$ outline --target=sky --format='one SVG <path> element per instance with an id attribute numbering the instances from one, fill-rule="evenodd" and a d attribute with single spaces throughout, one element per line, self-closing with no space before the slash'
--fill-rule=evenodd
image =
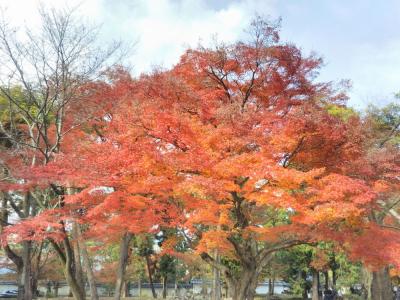
<path id="1" fill-rule="evenodd" d="M 256 13 L 274 19 L 282 17 L 281 40 L 293 43 L 302 49 L 305 54 L 315 52 L 324 59 L 324 65 L 321 70 L 319 80 L 336 82 L 346 78 L 352 81 L 349 104 L 360 109 L 369 104 L 382 105 L 394 100 L 393 94 L 400 91 L 400 0 L 206 0 L 41 0 L 45 5 L 58 7 L 79 5 L 78 11 L 86 21 L 102 24 L 101 38 L 105 43 L 112 39 L 122 39 L 136 44 L 133 53 L 128 59 L 133 68 L 134 75 L 149 71 L 155 66 L 169 67 L 178 61 L 180 56 L 187 47 L 196 47 L 200 42 L 208 46 L 216 35 L 220 41 L 233 42 L 245 36 L 244 31 Z M 36 13 L 39 0 L 0 0 L 0 6 L 6 9 L 6 14 L 15 24 L 33 27 L 38 26 L 39 20 Z"/>

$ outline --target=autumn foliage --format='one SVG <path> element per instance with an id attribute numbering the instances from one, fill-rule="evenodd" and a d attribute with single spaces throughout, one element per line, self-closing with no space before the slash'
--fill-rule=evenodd
<path id="1" fill-rule="evenodd" d="M 85 235 L 93 239 L 112 240 L 126 232 L 139 233 L 158 232 L 164 228 L 176 228 L 178 233 L 166 244 L 172 252 L 178 241 L 184 241 L 209 264 L 222 270 L 232 284 L 236 282 L 237 294 L 251 296 L 250 288 L 274 251 L 305 243 L 311 244 L 321 241 L 333 241 L 355 259 L 362 259 L 373 267 L 388 263 L 399 264 L 398 233 L 382 227 L 370 216 L 379 201 L 398 189 L 398 166 L 388 157 L 399 156 L 394 151 L 386 153 L 368 151 L 367 145 L 370 135 L 358 115 L 345 119 L 330 112 L 332 107 L 345 107 L 346 96 L 331 85 L 314 81 L 322 60 L 314 56 L 305 56 L 296 46 L 279 42 L 278 28 L 257 18 L 253 23 L 249 41 L 228 45 L 220 44 L 213 48 L 188 49 L 173 68 L 132 79 L 117 72 L 111 83 L 92 87 L 99 90 L 87 101 L 93 105 L 104 102 L 104 110 L 95 112 L 98 116 L 70 133 L 67 144 L 46 167 L 35 169 L 28 180 L 32 186 L 43 187 L 49 184 L 74 188 L 77 193 L 62 196 L 62 207 L 46 211 L 34 219 L 24 221 L 5 232 L 23 239 L 58 239 L 63 233 L 58 231 L 60 218 L 90 225 Z M 244 284 L 230 272 L 229 268 L 213 260 L 212 255 L 215 251 L 237 262 L 250 277 Z"/>

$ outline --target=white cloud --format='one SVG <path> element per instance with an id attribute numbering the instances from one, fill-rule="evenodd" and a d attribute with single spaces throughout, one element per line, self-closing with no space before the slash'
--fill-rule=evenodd
<path id="1" fill-rule="evenodd" d="M 139 39 L 133 60 L 134 70 L 137 73 L 150 70 L 153 65 L 162 65 L 166 67 L 170 66 L 178 61 L 179 57 L 187 46 L 193 47 L 197 45 L 199 41 L 206 44 L 211 40 L 213 35 L 217 35 L 219 39 L 229 42 L 237 39 L 259 6 L 268 11 L 272 9 L 271 1 L 230 1 L 227 5 L 217 8 L 210 6 L 205 0 L 183 0 L 179 1 L 165 0 L 155 0 L 151 1 L 120 1 L 114 2 L 106 1 L 102 3 L 107 9 L 103 17 L 105 25 L 109 24 L 117 32 L 123 33 L 123 37 L 128 37 L 132 40 Z"/>

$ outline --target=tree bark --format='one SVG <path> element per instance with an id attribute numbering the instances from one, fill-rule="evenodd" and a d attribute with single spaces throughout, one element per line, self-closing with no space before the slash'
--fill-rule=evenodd
<path id="1" fill-rule="evenodd" d="M 312 273 L 312 300 L 318 300 L 320 299 L 319 294 L 319 272 L 315 270 L 313 270 Z"/>
<path id="2" fill-rule="evenodd" d="M 123 283 L 123 286 L 122 291 L 123 289 L 122 297 L 125 298 L 129 297 L 130 293 L 130 283 L 129 281 L 125 279 Z"/>
<path id="3" fill-rule="evenodd" d="M 255 296 L 255 290 L 257 286 L 258 280 L 258 275 L 259 275 L 257 271 L 256 266 L 249 266 L 242 270 L 240 278 L 236 280 L 231 278 L 228 282 L 228 288 L 231 294 L 232 300 L 253 300 Z"/>
<path id="4" fill-rule="evenodd" d="M 68 237 L 64 237 L 63 243 L 65 251 L 65 266 L 64 271 L 66 278 L 68 284 L 70 288 L 70 290 L 75 300 L 83 300 L 85 299 L 85 295 L 82 290 L 81 286 L 77 281 L 75 270 L 75 264 L 74 259 L 73 250 L 68 239 Z"/>
<path id="5" fill-rule="evenodd" d="M 23 263 L 22 274 L 22 278 L 24 285 L 24 293 L 23 300 L 30 300 L 33 298 L 32 291 L 32 268 L 31 259 L 32 241 L 22 241 L 22 257 Z M 24 197 L 23 202 L 23 213 L 25 218 L 28 218 L 30 216 L 31 204 L 31 198 L 29 192 L 27 192 Z"/>
<path id="6" fill-rule="evenodd" d="M 31 246 L 32 242 L 30 241 L 24 241 L 22 244 L 22 258 L 24 262 L 22 273 L 22 277 L 24 285 L 24 295 L 23 299 L 26 300 L 30 300 L 33 298 L 32 289 L 32 272 L 30 260 L 31 258 Z"/>
<path id="7" fill-rule="evenodd" d="M 141 279 L 139 276 L 138 285 L 138 296 L 141 297 L 142 296 L 142 292 L 141 294 L 142 290 L 141 290 L 142 284 Z"/>
<path id="8" fill-rule="evenodd" d="M 71 233 L 72 237 L 71 241 L 72 243 L 74 267 L 75 278 L 78 285 L 81 290 L 81 294 L 85 295 L 86 294 L 85 289 L 85 283 L 81 262 L 81 250 L 79 246 L 79 236 L 78 225 L 76 221 L 72 221 L 72 231 Z M 69 196 L 75 193 L 75 189 L 71 188 L 67 188 L 67 192 Z"/>
<path id="9" fill-rule="evenodd" d="M 268 278 L 268 295 L 271 296 L 273 295 L 272 290 L 272 278 L 270 278 L 272 277 Z"/>
<path id="10" fill-rule="evenodd" d="M 390 268 L 386 267 L 372 273 L 371 295 L 371 296 L 373 300 L 391 300 L 393 297 L 392 288 L 389 273 L 389 269 Z"/>
<path id="11" fill-rule="evenodd" d="M 167 295 L 167 276 L 163 276 L 163 288 L 162 295 L 163 299 L 166 299 Z"/>
<path id="12" fill-rule="evenodd" d="M 332 283 L 333 289 L 337 290 L 336 289 L 336 287 L 337 275 L 336 268 L 332 268 Z"/>
<path id="13" fill-rule="evenodd" d="M 129 246 L 130 242 L 133 237 L 133 234 L 129 233 L 125 233 L 121 240 L 120 245 L 120 251 L 118 268 L 117 273 L 117 277 L 115 286 L 115 290 L 114 299 L 116 300 L 120 300 L 121 296 L 122 289 L 123 283 L 125 279 L 126 267 L 128 263 L 129 253 Z"/>
<path id="14" fill-rule="evenodd" d="M 157 295 L 155 291 L 153 281 L 152 274 L 152 270 L 151 263 L 149 255 L 147 255 L 145 256 L 146 260 L 146 263 L 148 271 L 149 280 L 151 288 L 153 298 L 156 299 L 157 297 Z"/>
<path id="15" fill-rule="evenodd" d="M 215 267 L 213 267 L 213 285 L 212 296 L 212 300 L 219 300 L 221 299 L 221 295 L 220 276 L 220 271 Z M 216 251 L 215 255 L 215 259 L 217 263 L 220 263 L 220 257 L 217 251 Z"/>
<path id="16" fill-rule="evenodd" d="M 306 300 L 307 298 L 308 300 L 308 295 L 307 278 L 307 272 L 303 270 L 302 272 L 301 270 L 301 277 L 303 282 L 302 283 L 303 285 L 302 298 Z"/>
<path id="17" fill-rule="evenodd" d="M 78 244 L 81 254 L 85 271 L 88 279 L 91 293 L 91 299 L 93 300 L 97 300 L 99 299 L 97 291 L 96 282 L 93 272 L 92 265 L 90 261 L 86 246 L 84 242 L 82 240 L 82 235 L 81 231 L 80 226 L 79 224 L 76 224 L 77 238 Z"/>
<path id="18" fill-rule="evenodd" d="M 58 281 L 53 281 L 52 284 L 53 282 L 54 296 L 54 297 L 58 297 L 59 283 Z"/>
<path id="19" fill-rule="evenodd" d="M 327 290 L 329 289 L 329 276 L 328 271 L 325 271 L 324 274 L 324 281 L 325 279 L 324 285 L 324 289 Z"/>

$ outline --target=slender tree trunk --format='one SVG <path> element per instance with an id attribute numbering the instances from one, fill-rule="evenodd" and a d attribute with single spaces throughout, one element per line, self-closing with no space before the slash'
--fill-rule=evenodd
<path id="1" fill-rule="evenodd" d="M 130 282 L 126 280 L 124 280 L 123 285 L 122 291 L 123 289 L 122 297 L 125 298 L 129 297 L 130 295 Z"/>
<path id="2" fill-rule="evenodd" d="M 131 240 L 133 236 L 133 234 L 129 233 L 125 233 L 121 240 L 120 245 L 120 251 L 118 268 L 117 273 L 117 277 L 115 286 L 115 290 L 114 299 L 116 300 L 120 300 L 121 296 L 122 289 L 123 283 L 125 279 L 126 266 L 127 266 L 129 255 L 129 245 Z"/>
<path id="3" fill-rule="evenodd" d="M 151 288 L 153 298 L 157 298 L 157 295 L 154 288 L 154 285 L 152 277 L 152 270 L 151 263 L 149 255 L 147 255 L 145 256 L 146 260 L 146 263 L 148 271 L 149 280 Z"/>
<path id="4" fill-rule="evenodd" d="M 220 272 L 217 268 L 213 267 L 213 281 L 212 300 L 219 300 L 221 299 L 221 295 L 220 276 Z M 216 251 L 215 255 L 215 259 L 217 263 L 220 263 L 220 257 L 217 251 Z"/>
<path id="5" fill-rule="evenodd" d="M 393 296 L 391 283 L 389 273 L 389 269 L 390 268 L 386 267 L 372 273 L 371 295 L 371 296 L 373 300 L 392 300 Z"/>
<path id="6" fill-rule="evenodd" d="M 82 290 L 76 279 L 74 258 L 73 251 L 68 236 L 65 236 L 62 242 L 64 253 L 60 246 L 55 242 L 51 240 L 50 241 L 64 266 L 64 272 L 65 278 L 69 287 L 69 296 L 73 296 L 75 300 L 85 300 L 85 295 Z M 63 222 L 60 223 L 64 226 Z M 57 288 L 58 290 L 58 285 Z"/>
<path id="7" fill-rule="evenodd" d="M 268 295 L 271 296 L 273 295 L 272 288 L 272 280 L 271 275 L 268 279 Z"/>
<path id="8" fill-rule="evenodd" d="M 23 262 L 22 277 L 24 285 L 24 293 L 23 300 L 30 300 L 33 298 L 32 291 L 32 263 L 31 265 L 32 241 L 22 241 L 22 258 Z M 24 197 L 23 202 L 23 213 L 26 218 L 30 216 L 31 204 L 31 198 L 29 192 L 27 192 Z"/>
<path id="9" fill-rule="evenodd" d="M 275 276 L 273 276 L 272 281 L 272 288 L 271 295 L 274 295 L 275 281 Z"/>
<path id="10" fill-rule="evenodd" d="M 72 224 L 72 243 L 73 247 L 74 263 L 74 267 L 75 277 L 80 289 L 82 294 L 85 294 L 85 282 L 83 274 L 82 266 L 81 261 L 81 250 L 79 246 L 79 241 L 78 224 L 74 221 Z"/>
<path id="11" fill-rule="evenodd" d="M 324 274 L 324 278 L 325 282 L 324 285 L 324 289 L 327 290 L 329 289 L 329 276 L 328 271 L 325 271 Z"/>
<path id="12" fill-rule="evenodd" d="M 17 281 L 18 289 L 17 300 L 23 300 L 24 298 L 24 288 L 23 271 L 23 266 L 22 263 L 20 268 L 17 267 Z"/>
<path id="13" fill-rule="evenodd" d="M 76 224 L 77 238 L 79 250 L 80 250 L 83 262 L 84 268 L 85 269 L 89 284 L 91 293 L 91 299 L 93 300 L 97 300 L 99 299 L 97 291 L 96 282 L 93 272 L 92 266 L 87 250 L 85 243 L 82 240 L 82 235 L 81 231 L 80 226 L 79 224 Z"/>
<path id="14" fill-rule="evenodd" d="M 138 287 L 138 295 L 140 298 L 142 293 L 140 292 L 142 291 L 141 288 L 142 284 L 141 279 L 139 276 Z"/>
<path id="15" fill-rule="evenodd" d="M 337 275 L 336 268 L 332 268 L 332 283 L 333 289 L 337 290 L 336 289 L 336 287 Z"/>
<path id="16" fill-rule="evenodd" d="M 163 299 L 166 299 L 167 295 L 167 276 L 163 276 L 163 288 L 162 295 Z"/>
<path id="17" fill-rule="evenodd" d="M 81 286 L 77 281 L 75 270 L 74 252 L 69 241 L 68 237 L 66 236 L 63 241 L 63 243 L 65 251 L 65 266 L 64 270 L 65 276 L 71 292 L 75 300 L 84 300 L 85 298 L 85 293 L 83 293 Z"/>
<path id="18" fill-rule="evenodd" d="M 319 272 L 315 270 L 313 270 L 312 273 L 312 300 L 319 300 Z"/>
<path id="19" fill-rule="evenodd" d="M 53 283 L 54 293 L 54 297 L 58 297 L 59 283 L 58 281 L 54 281 Z"/>
<path id="20" fill-rule="evenodd" d="M 308 296 L 307 279 L 307 275 L 306 271 L 301 271 L 301 276 L 303 283 L 303 285 L 302 298 L 306 300 L 307 298 L 308 300 Z"/>

